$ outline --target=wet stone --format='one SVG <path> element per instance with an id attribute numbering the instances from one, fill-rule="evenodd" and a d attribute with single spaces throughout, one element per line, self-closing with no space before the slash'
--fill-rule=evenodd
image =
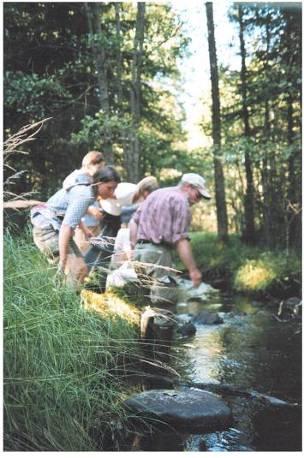
<path id="1" fill-rule="evenodd" d="M 194 336 L 196 332 L 196 328 L 192 322 L 190 321 L 185 323 L 184 323 L 179 326 L 176 331 L 181 337 L 185 338 Z"/>
<path id="2" fill-rule="evenodd" d="M 206 310 L 202 310 L 193 320 L 195 324 L 204 324 L 208 325 L 221 324 L 223 323 L 223 319 L 220 317 L 218 313 L 214 312 L 210 312 Z"/>
<path id="3" fill-rule="evenodd" d="M 227 404 L 218 396 L 212 393 L 203 390 L 192 388 L 185 388 L 177 390 L 151 390 L 143 392 L 132 397 L 125 401 L 125 405 L 147 421 L 160 425 L 163 422 L 181 432 L 186 432 L 191 434 L 198 433 L 204 433 L 224 430 L 229 428 L 232 424 L 232 417 L 231 410 Z"/>

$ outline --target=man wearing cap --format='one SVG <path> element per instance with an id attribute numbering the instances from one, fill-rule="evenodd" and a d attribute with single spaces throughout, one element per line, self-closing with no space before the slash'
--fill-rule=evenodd
<path id="1" fill-rule="evenodd" d="M 200 201 L 201 197 L 210 200 L 210 195 L 206 188 L 204 178 L 195 173 L 188 173 L 183 175 L 178 186 L 159 189 L 150 194 L 137 211 L 130 223 L 130 230 L 131 246 L 135 249 L 134 260 L 140 262 L 140 271 L 152 280 L 151 299 L 154 303 L 160 302 L 158 296 L 153 294 L 153 289 L 157 284 L 161 284 L 164 278 L 168 278 L 172 264 L 172 250 L 175 248 L 181 260 L 187 269 L 194 286 L 198 286 L 202 280 L 202 276 L 193 257 L 188 233 L 191 221 L 190 207 Z"/>

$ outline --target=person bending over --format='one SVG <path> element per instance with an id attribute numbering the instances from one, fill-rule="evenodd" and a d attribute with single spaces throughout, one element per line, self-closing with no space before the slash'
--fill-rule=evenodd
<path id="1" fill-rule="evenodd" d="M 161 285 L 171 272 L 172 264 L 172 253 L 175 249 L 187 270 L 195 288 L 202 282 L 202 276 L 193 256 L 188 233 L 191 221 L 190 207 L 198 202 L 203 198 L 210 199 L 210 195 L 205 186 L 205 179 L 196 173 L 188 173 L 183 175 L 178 186 L 159 189 L 150 194 L 137 211 L 130 222 L 130 231 L 131 247 L 135 249 L 134 260 L 138 262 L 140 266 L 137 270 L 141 279 L 147 279 L 150 285 L 150 296 L 153 303 L 165 301 L 166 288 L 163 289 L 164 296 L 160 297 L 152 291 L 160 291 L 157 286 Z"/>
<path id="2" fill-rule="evenodd" d="M 105 199 L 113 197 L 114 191 L 121 178 L 113 167 L 107 166 L 98 171 L 94 175 L 87 177 L 86 174 L 74 173 L 74 179 L 70 178 L 72 174 L 65 180 L 62 188 L 58 191 L 44 204 L 37 205 L 31 209 L 31 221 L 33 225 L 33 236 L 36 246 L 51 260 L 59 263 L 59 268 L 63 275 L 68 285 L 77 288 L 84 280 L 89 271 L 89 267 L 73 239 L 75 228 L 81 223 L 81 219 L 84 215 L 89 207 L 96 199 L 98 195 Z"/>

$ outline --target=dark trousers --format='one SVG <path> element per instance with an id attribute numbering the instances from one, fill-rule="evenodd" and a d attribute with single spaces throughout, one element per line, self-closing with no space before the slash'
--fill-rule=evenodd
<path id="1" fill-rule="evenodd" d="M 108 275 L 108 269 L 114 249 L 114 242 L 105 244 L 101 247 L 102 246 L 91 246 L 87 252 L 84 257 L 87 265 L 90 271 L 94 270 L 98 270 L 100 277 L 100 283 L 99 283 L 101 291 L 105 291 L 107 275 Z"/>

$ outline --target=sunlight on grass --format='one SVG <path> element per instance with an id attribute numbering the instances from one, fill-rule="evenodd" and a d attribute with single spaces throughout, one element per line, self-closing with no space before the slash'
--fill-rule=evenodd
<path id="1" fill-rule="evenodd" d="M 122 299 L 118 297 L 113 293 L 109 292 L 103 294 L 99 294 L 91 291 L 85 290 L 81 290 L 81 302 L 84 309 L 89 311 L 93 311 L 105 318 L 110 317 L 115 318 L 115 316 L 125 319 L 128 323 L 135 324 L 139 325 L 140 321 L 140 311 L 136 307 L 131 305 L 127 303 Z"/>
<path id="2" fill-rule="evenodd" d="M 263 260 L 250 260 L 245 263 L 238 271 L 235 278 L 235 288 L 242 290 L 256 290 L 254 291 L 264 290 L 276 277 L 276 273 L 270 264 L 265 263 Z"/>

